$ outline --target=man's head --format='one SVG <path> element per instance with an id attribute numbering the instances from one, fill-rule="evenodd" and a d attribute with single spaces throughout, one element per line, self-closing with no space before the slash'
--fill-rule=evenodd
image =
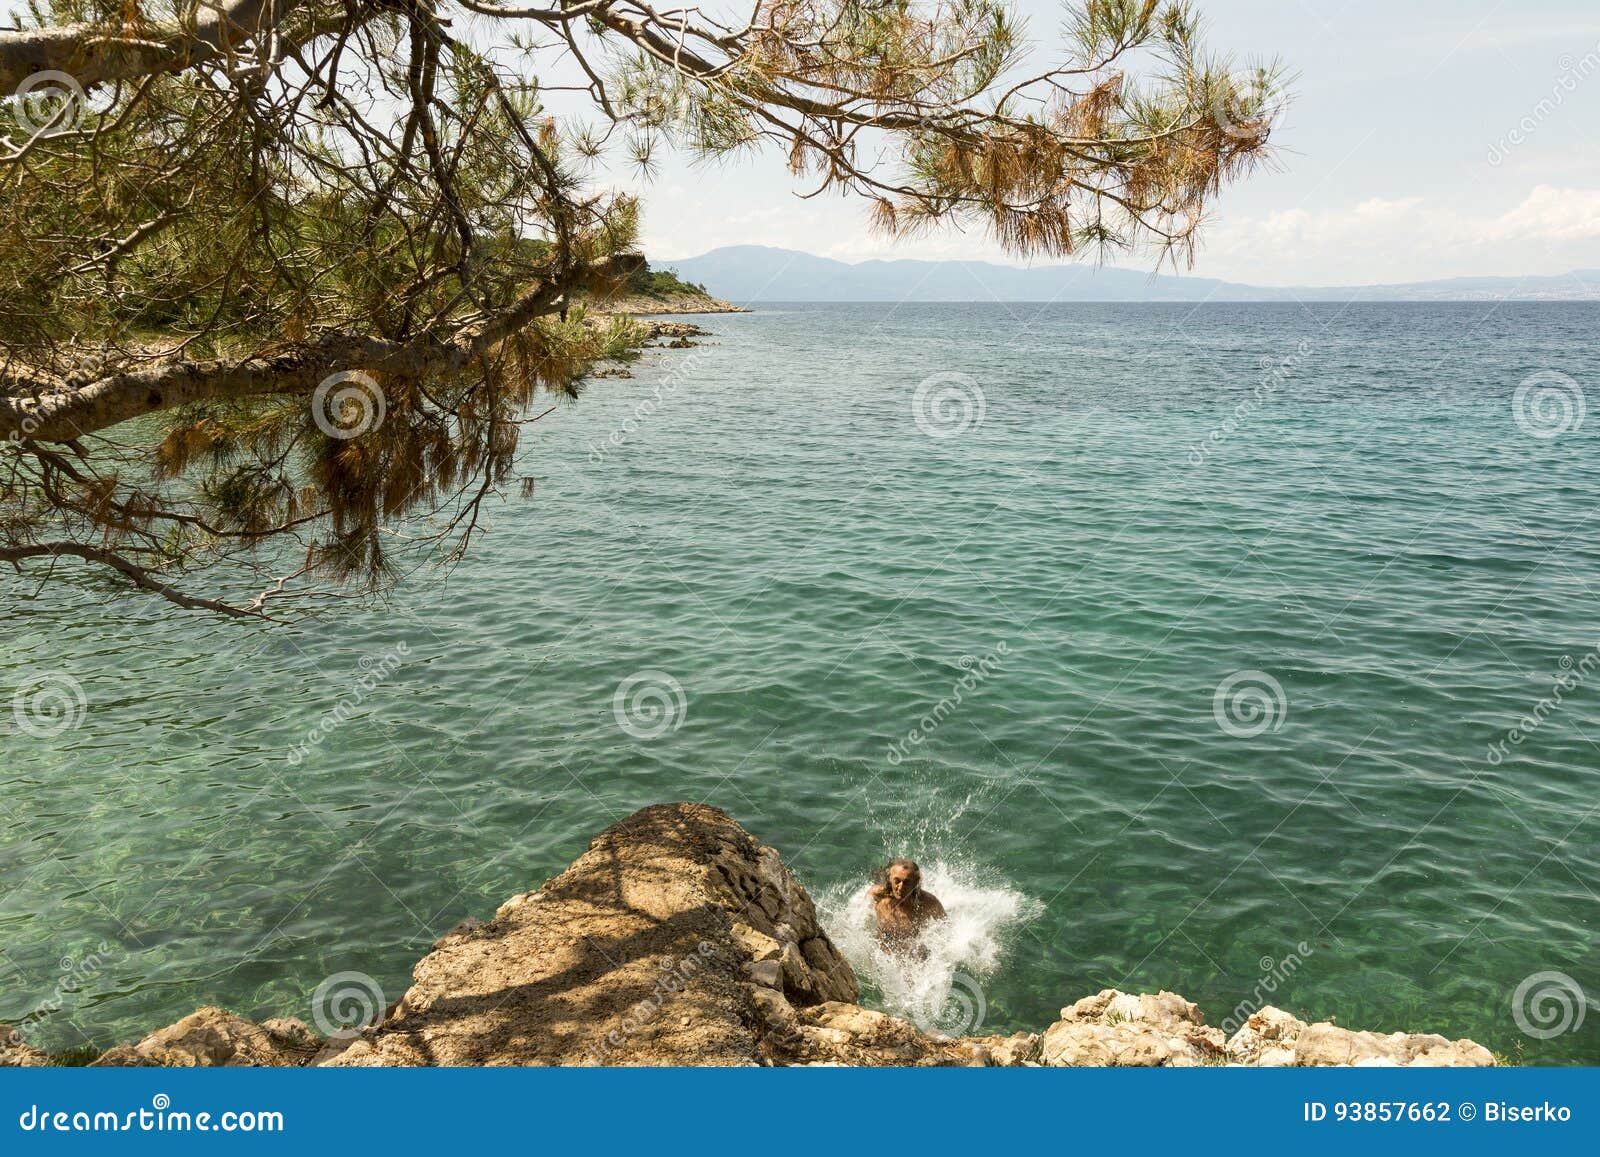
<path id="1" fill-rule="evenodd" d="M 883 871 L 883 880 L 891 896 L 898 901 L 903 901 L 914 897 L 920 889 L 922 876 L 918 865 L 913 859 L 897 858 L 889 862 Z"/>

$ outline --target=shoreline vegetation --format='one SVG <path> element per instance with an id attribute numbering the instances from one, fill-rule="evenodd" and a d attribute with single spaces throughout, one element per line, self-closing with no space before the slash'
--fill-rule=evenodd
<path id="1" fill-rule="evenodd" d="M 690 349 L 702 344 L 694 339 L 713 335 L 693 322 L 666 320 L 674 316 L 749 313 L 754 311 L 711 295 L 703 285 L 684 281 L 672 270 L 653 270 L 647 262 L 624 281 L 605 294 L 592 294 L 579 299 L 586 311 L 586 321 L 597 329 L 619 318 L 625 320 L 632 328 L 624 353 L 596 365 L 584 376 L 595 379 L 634 377 L 627 364 L 646 348 Z M 648 344 L 661 339 L 659 347 Z"/>
<path id="2" fill-rule="evenodd" d="M 624 316 L 647 318 L 660 315 L 746 313 L 752 310 L 713 296 L 702 284 L 685 281 L 673 270 L 652 269 L 646 262 L 626 279 L 604 293 L 593 293 L 582 299 L 591 310 L 601 316 Z"/>
<path id="3" fill-rule="evenodd" d="M 257 1023 L 215 1007 L 204 1008 L 129 1045 L 46 1054 L 0 1025 L 0 1065 L 335 1067 L 528 1065 L 867 1066 L 1359 1066 L 1483 1067 L 1509 1063 L 1475 1042 L 1426 1033 L 1354 1031 L 1328 1022 L 1309 1023 L 1269 1004 L 1232 1009 L 1230 1036 L 1177 993 L 1133 994 L 1107 988 L 1062 1007 L 1060 1019 L 1040 1031 L 982 1035 L 982 1001 L 962 1000 L 964 1019 L 954 1035 L 862 1006 L 855 974 L 817 919 L 814 903 L 775 849 L 762 845 L 724 812 L 706 805 L 679 803 L 650 806 L 601 832 L 571 866 L 538 889 L 507 899 L 488 922 L 468 918 L 442 937 L 414 968 L 411 988 L 387 1006 L 372 977 L 338 972 L 312 994 L 312 1024 L 283 1016 Z"/>

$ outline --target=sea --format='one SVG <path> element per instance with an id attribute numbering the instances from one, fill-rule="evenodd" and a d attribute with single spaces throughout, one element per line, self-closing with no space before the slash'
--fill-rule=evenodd
<path id="1" fill-rule="evenodd" d="M 360 977 L 375 1008 L 398 998 L 434 938 L 561 871 L 600 829 L 651 803 L 688 799 L 718 805 L 784 856 L 862 977 L 865 1002 L 951 1033 L 1042 1030 L 1075 1000 L 1103 989 L 1180 992 L 1229 1030 L 1264 1005 L 1351 1027 L 1472 1037 L 1513 1063 L 1600 1064 L 1600 412 L 1600 303 L 1288 304 L 783 304 L 697 320 L 712 334 L 690 349 L 655 349 L 525 431 L 520 462 L 534 493 L 492 499 L 469 555 L 451 570 L 422 565 L 382 598 L 325 599 L 283 624 L 236 623 L 127 591 L 72 564 L 55 580 L 0 578 L 0 1017 L 46 1048 L 130 1041 L 205 1004 L 326 1025 L 329 983 Z M 952 917 L 912 965 L 882 956 L 869 932 L 864 888 L 889 856 L 913 856 Z"/>

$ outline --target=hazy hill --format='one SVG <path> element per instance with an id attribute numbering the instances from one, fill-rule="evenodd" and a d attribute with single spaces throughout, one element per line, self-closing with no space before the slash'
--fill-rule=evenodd
<path id="1" fill-rule="evenodd" d="M 1330 287 L 1260 287 L 1199 277 L 1163 275 L 1078 264 L 1015 267 L 976 261 L 877 260 L 851 264 L 792 250 L 758 246 L 728 246 L 691 258 L 659 263 L 716 295 L 737 303 L 772 301 L 1300 301 L 1589 300 L 1600 299 L 1600 269 L 1539 277 L 1474 277 L 1395 285 Z"/>

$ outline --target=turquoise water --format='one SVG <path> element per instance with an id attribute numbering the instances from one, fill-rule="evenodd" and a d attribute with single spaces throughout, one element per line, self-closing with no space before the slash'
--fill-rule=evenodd
<path id="1" fill-rule="evenodd" d="M 983 1031 L 1046 1026 L 1063 1004 L 1105 986 L 1183 992 L 1217 1020 L 1257 999 L 1355 1027 L 1444 1031 L 1538 1063 L 1600 1062 L 1600 1011 L 1547 1039 L 1520 1031 L 1513 1002 L 1526 977 L 1559 971 L 1600 1002 L 1600 823 L 1595 792 L 1600 710 L 1600 551 L 1596 545 L 1600 415 L 1564 431 L 1558 402 L 1600 385 L 1599 305 L 804 306 L 710 319 L 711 345 L 656 353 L 529 431 L 536 498 L 498 506 L 473 556 L 444 583 L 410 582 L 382 608 L 348 604 L 294 627 L 236 626 L 85 585 L 43 592 L 7 579 L 0 690 L 64 672 L 84 688 L 82 721 L 59 737 L 34 738 L 7 725 L 0 775 L 0 1021 L 59 1004 L 29 1032 L 51 1046 L 130 1037 L 214 1001 L 248 1014 L 308 1015 L 318 982 L 341 970 L 369 973 L 392 1001 L 435 936 L 564 867 L 603 826 L 652 801 L 699 798 L 729 809 L 820 894 L 844 895 L 885 853 L 912 850 L 967 892 L 1025 898 L 982 976 Z M 1515 744 L 1505 738 L 1561 678 L 1571 685 Z M 616 711 L 618 685 L 643 672 L 642 697 Z M 916 421 L 917 386 L 931 378 L 935 404 Z"/>

